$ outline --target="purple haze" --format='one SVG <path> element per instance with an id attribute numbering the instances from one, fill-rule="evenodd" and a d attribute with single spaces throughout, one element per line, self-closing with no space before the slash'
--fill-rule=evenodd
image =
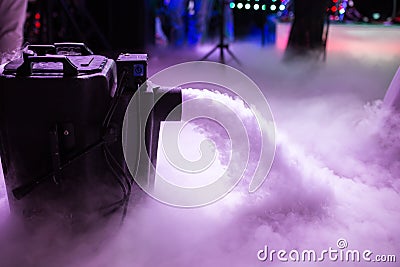
<path id="1" fill-rule="evenodd" d="M 233 50 L 244 62 L 244 66 L 235 66 L 251 77 L 262 89 L 269 101 L 276 120 L 278 141 L 275 161 L 267 180 L 255 194 L 249 194 L 245 183 L 239 185 L 233 192 L 217 203 L 198 209 L 182 209 L 170 207 L 149 199 L 131 207 L 124 226 L 115 232 L 115 238 L 95 251 L 91 246 L 94 240 L 88 239 L 77 244 L 73 250 L 52 255 L 52 242 L 39 243 L 35 246 L 28 246 L 20 239 L 14 240 L 2 239 L 2 266 L 16 266 L 15 254 L 21 256 L 26 266 L 138 267 L 147 266 L 174 267 L 193 266 L 197 267 L 226 266 L 238 267 L 247 266 L 365 266 L 365 263 L 344 263 L 340 262 L 304 263 L 258 262 L 256 253 L 266 245 L 273 249 L 313 249 L 317 251 L 334 247 L 339 237 L 348 240 L 349 249 L 370 250 L 377 254 L 396 254 L 400 260 L 400 115 L 382 108 L 382 100 L 400 62 L 400 30 L 391 28 L 342 25 L 331 28 L 327 62 L 296 62 L 285 64 L 281 62 L 282 51 L 279 46 L 287 36 L 288 25 L 279 25 L 277 47 L 261 47 L 255 42 L 239 42 L 233 45 Z M 191 61 L 193 54 L 178 52 L 156 54 L 149 63 L 157 65 L 153 71 L 178 62 L 181 56 Z M 196 126 L 207 130 L 206 136 L 217 142 L 221 136 L 212 132 L 204 122 Z M 3 186 L 0 193 L 2 219 L 8 215 Z M 185 90 L 186 97 L 204 93 L 200 90 Z M 398 263 L 376 264 L 370 266 L 398 266 Z M 193 135 L 199 133 L 199 128 L 193 127 Z M 225 146 L 221 144 L 219 153 L 223 154 Z M 201 56 L 204 51 L 200 50 L 195 56 Z M 190 130 L 185 140 L 190 140 Z M 166 162 L 159 162 L 161 169 Z M 186 149 L 192 149 L 188 141 Z M 24 251 L 23 256 L 15 251 Z"/>

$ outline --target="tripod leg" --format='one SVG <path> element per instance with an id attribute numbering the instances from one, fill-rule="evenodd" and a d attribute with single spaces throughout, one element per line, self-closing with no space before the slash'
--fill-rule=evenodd
<path id="1" fill-rule="evenodd" d="M 223 44 L 220 48 L 220 62 L 223 64 L 225 64 L 224 52 L 223 49 L 225 47 Z"/>
<path id="2" fill-rule="evenodd" d="M 205 60 L 206 59 L 217 50 L 219 46 L 218 45 L 216 46 L 202 58 L 201 59 L 201 60 Z"/>
<path id="3" fill-rule="evenodd" d="M 224 28 L 225 22 L 225 6 L 228 2 L 225 0 L 220 0 L 220 10 L 221 14 L 220 15 L 219 36 L 219 44 L 214 47 L 209 53 L 204 56 L 201 60 L 207 59 L 215 50 L 220 49 L 220 56 L 219 61 L 224 64 L 225 60 L 224 50 L 225 48 L 228 52 L 237 63 L 240 64 L 240 62 L 229 49 L 229 45 L 224 43 L 225 37 L 225 32 L 224 34 L 225 26 Z"/>
<path id="4" fill-rule="evenodd" d="M 230 47 L 226 46 L 226 49 L 230 56 L 240 65 L 241 65 L 241 62 L 240 61 L 233 53 L 229 48 Z"/>

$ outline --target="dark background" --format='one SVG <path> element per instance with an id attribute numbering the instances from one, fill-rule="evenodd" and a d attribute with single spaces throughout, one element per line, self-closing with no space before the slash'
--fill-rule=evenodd
<path id="1" fill-rule="evenodd" d="M 377 12 L 381 14 L 382 18 L 385 19 L 391 16 L 392 15 L 393 7 L 393 0 L 354 0 L 355 6 L 360 12 L 362 14 L 368 17 L 371 17 L 373 13 Z M 400 10 L 400 0 L 396 0 L 397 2 L 397 11 L 398 11 Z M 398 12 L 397 13 L 399 16 Z"/>
<path id="2" fill-rule="evenodd" d="M 146 52 L 146 47 L 154 42 L 154 19 L 156 12 L 156 7 L 160 5 L 158 0 L 136 0 L 132 1 L 120 0 L 38 0 L 29 2 L 27 16 L 25 36 L 27 42 L 33 44 L 45 44 L 69 41 L 86 43 L 90 48 L 98 53 L 105 53 L 111 51 L 118 53 L 122 51 L 140 53 Z M 393 0 L 354 0 L 355 6 L 362 15 L 370 18 L 370 23 L 378 23 L 382 22 L 392 15 L 393 5 Z M 234 9 L 235 37 L 247 36 L 262 26 L 266 16 L 266 12 L 250 10 L 240 10 Z M 377 12 L 382 15 L 379 21 L 371 20 L 372 14 Z M 215 29 L 218 23 L 214 13 L 211 29 Z M 40 13 L 40 20 L 34 18 L 36 13 Z M 400 10 L 400 0 L 397 0 L 397 10 Z"/>

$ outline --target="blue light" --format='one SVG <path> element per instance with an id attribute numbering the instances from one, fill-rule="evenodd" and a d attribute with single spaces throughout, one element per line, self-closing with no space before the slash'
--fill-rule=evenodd
<path id="1" fill-rule="evenodd" d="M 231 9 L 235 8 L 235 3 L 233 2 L 230 3 L 230 7 Z"/>

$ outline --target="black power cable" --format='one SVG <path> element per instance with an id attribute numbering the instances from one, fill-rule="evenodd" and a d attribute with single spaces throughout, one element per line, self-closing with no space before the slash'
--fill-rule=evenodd
<path id="1" fill-rule="evenodd" d="M 109 168 L 120 185 L 124 195 L 123 199 L 114 204 L 120 205 L 117 209 L 123 205 L 123 211 L 121 220 L 121 224 L 122 224 L 127 215 L 127 211 L 130 198 L 133 179 L 129 179 L 126 174 L 126 173 L 112 154 L 108 148 L 107 144 L 103 144 L 103 151 L 107 164 Z M 124 70 L 121 75 L 116 94 L 111 103 L 109 109 L 105 118 L 103 122 L 103 129 L 107 130 L 110 124 L 116 109 L 123 94 L 126 86 L 125 86 L 127 70 Z M 125 180 L 125 184 L 124 186 L 124 181 L 120 179 L 121 175 Z M 115 168 L 112 164 L 113 163 L 116 167 Z M 110 158 L 112 161 L 112 163 L 110 162 Z M 119 170 L 120 174 L 117 174 Z"/>
<path id="2" fill-rule="evenodd" d="M 127 70 L 124 70 L 121 75 L 121 78 L 117 86 L 117 92 L 116 90 L 115 96 L 112 100 L 108 111 L 107 112 L 102 125 L 103 129 L 108 129 L 109 126 L 119 101 L 125 89 L 125 85 L 122 83 L 124 83 L 126 78 Z"/>
<path id="3" fill-rule="evenodd" d="M 124 181 L 119 178 L 123 177 L 127 186 L 126 192 L 125 190 L 123 199 L 121 199 L 120 207 L 123 206 L 123 210 L 122 214 L 121 223 L 122 224 L 127 214 L 127 211 L 131 194 L 133 179 L 129 179 L 122 167 L 118 164 L 118 162 L 114 157 L 110 151 L 107 145 L 104 145 L 104 151 L 107 163 L 113 174 L 119 182 L 123 184 Z M 112 166 L 113 163 L 116 167 Z M 110 162 L 110 158 L 111 160 L 113 162 Z M 116 173 L 119 172 L 120 174 Z"/>

